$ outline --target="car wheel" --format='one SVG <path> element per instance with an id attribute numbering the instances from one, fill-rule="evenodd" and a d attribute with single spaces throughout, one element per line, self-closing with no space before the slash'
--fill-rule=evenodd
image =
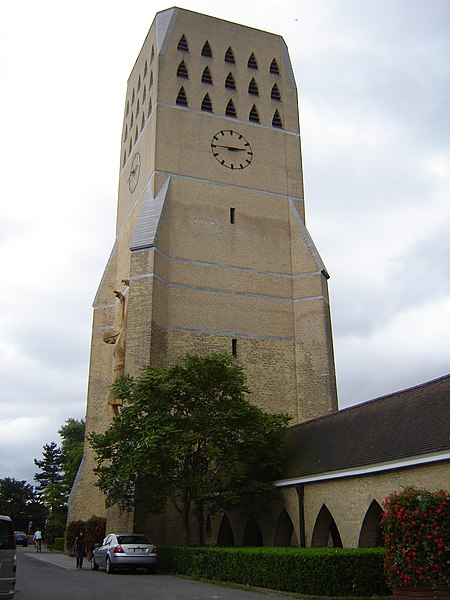
<path id="1" fill-rule="evenodd" d="M 106 559 L 106 572 L 109 574 L 113 574 L 114 572 L 114 568 L 109 557 L 109 555 Z"/>
<path id="2" fill-rule="evenodd" d="M 95 571 L 96 571 L 100 568 L 99 567 L 96 562 L 94 557 L 92 557 L 91 562 L 91 569 Z"/>

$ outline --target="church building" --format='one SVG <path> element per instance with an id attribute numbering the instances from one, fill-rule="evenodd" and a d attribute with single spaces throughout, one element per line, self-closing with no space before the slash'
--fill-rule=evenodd
<path id="1" fill-rule="evenodd" d="M 86 434 L 105 432 L 120 408 L 110 391 L 113 380 L 125 373 L 136 375 L 144 364 L 165 367 L 188 354 L 230 353 L 243 366 L 251 393 L 249 399 L 266 412 L 286 412 L 291 416 L 290 453 L 281 487 L 280 503 L 263 523 L 243 524 L 237 515 L 227 514 L 207 520 L 205 527 L 211 543 L 282 545 L 359 545 L 355 531 L 369 510 L 377 518 L 380 495 L 362 484 L 365 494 L 348 486 L 349 477 L 367 477 L 366 466 L 399 458 L 371 450 L 384 420 L 393 416 L 394 407 L 384 408 L 389 399 L 338 412 L 327 270 L 306 227 L 297 90 L 287 47 L 281 36 L 182 9 L 172 8 L 157 13 L 128 79 L 122 129 L 115 242 L 95 297 L 86 414 Z M 133 528 L 133 516 L 106 509 L 104 496 L 95 485 L 94 454 L 86 442 L 85 453 L 69 501 L 69 521 L 107 515 L 108 530 Z M 167 514 L 149 521 L 151 536 L 157 543 L 179 543 L 176 516 Z M 352 522 L 340 533 L 335 516 L 350 502 L 359 503 Z M 344 452 L 357 432 L 361 453 Z M 439 464 L 429 477 L 440 486 Z M 445 444 L 431 446 L 430 453 L 443 452 Z M 443 378 L 439 389 L 449 392 L 448 379 Z M 404 395 L 399 408 L 409 411 Z M 344 482 L 345 491 L 330 490 Z M 387 483 L 381 493 L 392 491 Z"/>

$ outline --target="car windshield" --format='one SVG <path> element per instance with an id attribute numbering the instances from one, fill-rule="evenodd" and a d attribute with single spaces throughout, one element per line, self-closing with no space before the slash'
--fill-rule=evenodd
<path id="1" fill-rule="evenodd" d="M 151 544 L 150 540 L 144 535 L 140 534 L 136 534 L 130 535 L 132 534 L 128 535 L 122 535 L 117 538 L 119 543 L 122 544 Z"/>

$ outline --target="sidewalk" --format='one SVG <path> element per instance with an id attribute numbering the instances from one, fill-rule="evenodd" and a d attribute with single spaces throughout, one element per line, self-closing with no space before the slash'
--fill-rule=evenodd
<path id="1" fill-rule="evenodd" d="M 67 570 L 76 570 L 76 561 L 75 557 L 69 557 L 68 555 L 58 551 L 50 551 L 43 546 L 40 553 L 36 551 L 34 546 L 29 546 L 23 549 L 23 553 L 28 555 L 32 558 L 58 566 Z M 85 557 L 83 564 L 83 569 L 90 569 L 90 563 Z"/>

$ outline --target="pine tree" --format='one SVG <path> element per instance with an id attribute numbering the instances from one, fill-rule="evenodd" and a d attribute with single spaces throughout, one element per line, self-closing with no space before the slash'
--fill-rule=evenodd
<path id="1" fill-rule="evenodd" d="M 62 511 L 67 501 L 68 495 L 67 487 L 63 484 L 63 476 L 61 472 L 63 464 L 62 451 L 54 441 L 43 446 L 43 460 L 34 459 L 34 463 L 42 472 L 34 474 L 34 479 L 38 484 L 35 489 L 36 497 L 42 501 L 51 513 Z"/>

